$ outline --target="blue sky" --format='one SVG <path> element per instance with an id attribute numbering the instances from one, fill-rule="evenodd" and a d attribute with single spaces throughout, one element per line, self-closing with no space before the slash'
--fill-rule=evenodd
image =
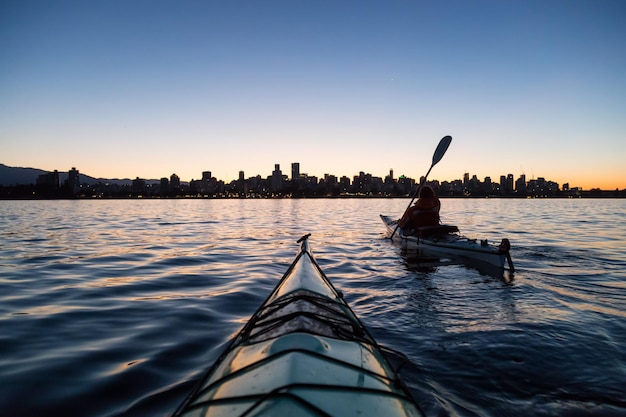
<path id="1" fill-rule="evenodd" d="M 390 171 L 418 178 L 428 170 L 433 152 L 441 136 L 452 135 L 454 140 L 443 160 L 431 172 L 430 179 L 449 180 L 461 178 L 464 172 L 498 179 L 501 174 L 527 175 L 583 187 L 626 188 L 626 1 L 576 1 L 262 1 L 10 1 L 0 0 L 0 162 L 8 165 L 65 170 L 74 167 L 91 176 L 160 178 L 176 172 L 183 180 L 198 179 L 206 169 L 222 180 L 233 180 L 242 169 L 246 176 L 270 175 L 276 163 L 288 174 L 291 162 L 300 162 L 301 172 L 321 176 L 325 173 L 352 176 L 362 170 L 383 177 Z"/>

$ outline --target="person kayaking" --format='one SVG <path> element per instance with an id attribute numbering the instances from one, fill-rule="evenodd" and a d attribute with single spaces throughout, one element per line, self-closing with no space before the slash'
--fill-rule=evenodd
<path id="1" fill-rule="evenodd" d="M 418 199 L 413 206 L 407 209 L 399 221 L 398 224 L 405 235 L 411 234 L 415 234 L 417 228 L 422 227 L 439 225 L 440 220 L 439 216 L 440 206 L 440 201 L 436 196 L 431 186 L 425 185 L 420 190 Z"/>

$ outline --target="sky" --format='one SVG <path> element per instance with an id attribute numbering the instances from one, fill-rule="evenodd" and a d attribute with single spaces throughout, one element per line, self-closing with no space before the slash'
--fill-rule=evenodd
<path id="1" fill-rule="evenodd" d="M 269 177 L 276 163 L 289 176 L 292 162 L 299 162 L 301 172 L 321 177 L 325 174 L 351 177 L 362 171 L 379 177 L 405 175 L 417 179 L 428 171 L 435 148 L 445 134 L 454 137 L 445 157 L 432 169 L 428 179 L 449 181 L 462 178 L 464 173 L 498 181 L 501 175 L 526 175 L 527 180 L 540 177 L 576 188 L 626 189 L 626 2 L 619 0 L 476 0 L 472 1 L 210 0 L 203 1 L 115 0 L 0 0 L 0 162 L 10 166 L 66 171 L 75 166 L 81 173 L 100 178 L 162 178 L 175 173 L 184 181 L 199 179 L 204 170 L 227 182 L 240 175 Z"/>

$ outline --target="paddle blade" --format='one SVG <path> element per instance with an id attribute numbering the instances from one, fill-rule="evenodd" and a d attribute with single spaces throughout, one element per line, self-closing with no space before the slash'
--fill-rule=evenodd
<path id="1" fill-rule="evenodd" d="M 443 137 L 440 141 L 433 155 L 432 163 L 431 167 L 435 165 L 442 159 L 448 148 L 451 142 L 452 138 L 450 135 Z"/>

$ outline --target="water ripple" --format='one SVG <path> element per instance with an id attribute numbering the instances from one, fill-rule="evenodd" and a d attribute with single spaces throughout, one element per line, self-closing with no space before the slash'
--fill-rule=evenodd
<path id="1" fill-rule="evenodd" d="M 626 379 L 626 274 L 624 202 L 610 200 L 599 209 L 595 201 L 533 200 L 443 200 L 442 216 L 469 236 L 497 241 L 503 237 L 511 238 L 516 273 L 467 264 L 449 258 L 416 256 L 385 239 L 378 213 L 401 213 L 407 201 L 390 199 L 316 200 L 188 200 L 18 201 L 0 204 L 0 378 L 0 407 L 6 415 L 125 416 L 167 415 L 172 412 L 203 373 L 274 287 L 296 254 L 296 238 L 311 232 L 313 251 L 325 272 L 380 343 L 405 354 L 411 361 L 403 367 L 403 377 L 428 415 L 477 416 L 512 416 L 539 415 L 614 416 L 626 414 L 624 383 Z"/>

